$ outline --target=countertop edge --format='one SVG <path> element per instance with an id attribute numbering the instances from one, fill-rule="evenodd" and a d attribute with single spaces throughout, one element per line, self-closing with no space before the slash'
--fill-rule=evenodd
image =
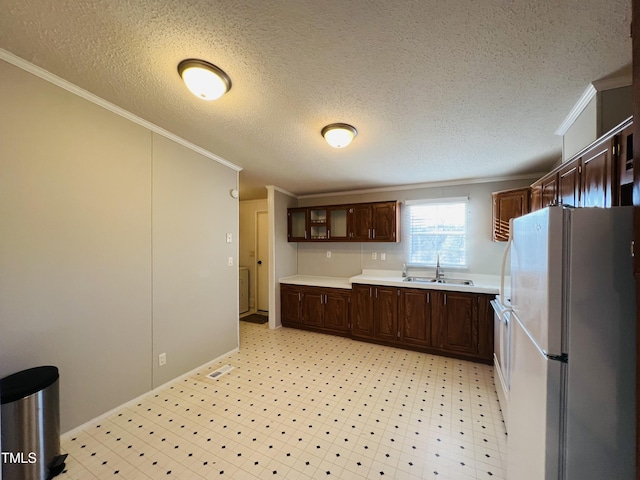
<path id="1" fill-rule="evenodd" d="M 352 286 L 349 278 L 341 277 L 314 276 L 306 275 L 292 275 L 294 276 L 284 277 L 279 279 L 278 282 L 282 284 L 305 286 L 315 286 L 329 288 L 334 288 L 351 290 Z"/>
<path id="2" fill-rule="evenodd" d="M 329 288 L 347 289 L 348 290 L 352 289 L 352 284 L 362 284 L 388 286 L 403 288 L 421 289 L 451 291 L 473 293 L 492 294 L 497 295 L 499 292 L 499 286 L 490 284 L 461 285 L 447 284 L 421 283 L 410 283 L 404 282 L 402 277 L 382 276 L 360 274 L 349 278 L 306 275 L 295 275 L 281 278 L 277 281 L 282 284 L 305 286 L 315 286 Z"/>

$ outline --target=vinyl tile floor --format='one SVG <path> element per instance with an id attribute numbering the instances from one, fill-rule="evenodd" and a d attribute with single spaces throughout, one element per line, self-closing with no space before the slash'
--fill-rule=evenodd
<path id="1" fill-rule="evenodd" d="M 68 454 L 66 470 L 57 478 L 64 480 L 118 479 L 135 480 L 179 479 L 184 480 L 237 479 L 445 479 L 460 480 L 505 478 L 506 433 L 495 390 L 492 366 L 360 342 L 349 339 L 285 328 L 270 331 L 268 326 L 240 322 L 241 340 L 240 351 L 159 389 L 63 439 L 61 450 Z M 227 364 L 234 369 L 214 380 L 205 376 Z"/>

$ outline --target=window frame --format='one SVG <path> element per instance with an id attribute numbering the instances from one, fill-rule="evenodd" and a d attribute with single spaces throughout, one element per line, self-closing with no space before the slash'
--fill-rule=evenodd
<path id="1" fill-rule="evenodd" d="M 469 196 L 463 197 L 451 197 L 424 199 L 409 200 L 405 201 L 405 205 L 403 219 L 403 229 L 404 235 L 407 240 L 405 247 L 405 251 L 406 265 L 412 267 L 435 267 L 437 259 L 437 252 L 433 259 L 433 263 L 429 262 L 425 263 L 416 263 L 412 257 L 412 237 L 414 234 L 412 227 L 411 214 L 412 207 L 431 205 L 431 206 L 460 204 L 464 210 L 463 232 L 461 234 L 463 238 L 463 259 L 462 264 L 458 263 L 454 264 L 448 262 L 442 258 L 440 260 L 441 267 L 449 269 L 464 270 L 468 270 L 469 266 L 469 261 L 468 257 L 469 251 L 469 240 L 468 236 L 469 228 Z"/>

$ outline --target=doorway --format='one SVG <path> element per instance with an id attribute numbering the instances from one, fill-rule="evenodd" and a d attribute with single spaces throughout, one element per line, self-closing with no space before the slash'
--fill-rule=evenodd
<path id="1" fill-rule="evenodd" d="M 256 263 L 256 310 L 260 313 L 267 313 L 269 308 L 269 263 L 268 240 L 268 211 L 258 211 L 256 214 Z"/>

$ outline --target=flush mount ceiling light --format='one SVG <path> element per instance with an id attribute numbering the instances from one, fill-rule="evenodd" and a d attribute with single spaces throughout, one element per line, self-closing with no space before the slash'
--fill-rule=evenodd
<path id="1" fill-rule="evenodd" d="M 217 99 L 231 89 L 231 81 L 229 76 L 222 70 L 216 66 L 208 62 L 197 59 L 187 59 L 179 63 L 178 67 L 178 71 L 181 77 L 191 92 L 198 97 L 208 101 Z"/>
<path id="2" fill-rule="evenodd" d="M 348 124 L 340 123 L 335 123 L 326 126 L 322 129 L 321 133 L 329 145 L 335 148 L 343 148 L 349 145 L 355 136 L 357 136 L 357 132 L 356 128 Z"/>

